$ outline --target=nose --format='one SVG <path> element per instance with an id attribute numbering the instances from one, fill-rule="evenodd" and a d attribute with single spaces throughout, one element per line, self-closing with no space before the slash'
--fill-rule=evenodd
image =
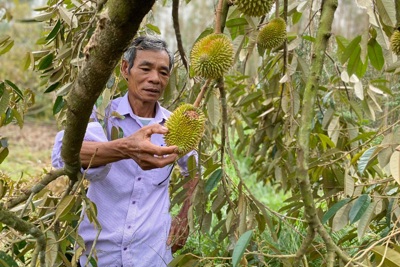
<path id="1" fill-rule="evenodd" d="M 155 70 L 153 70 L 149 72 L 149 82 L 151 82 L 157 84 L 161 81 L 160 80 L 159 73 Z"/>

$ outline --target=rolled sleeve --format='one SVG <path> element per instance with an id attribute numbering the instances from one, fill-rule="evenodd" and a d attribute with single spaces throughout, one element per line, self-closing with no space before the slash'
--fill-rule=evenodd
<path id="1" fill-rule="evenodd" d="M 85 134 L 84 141 L 103 142 L 107 142 L 108 140 L 100 123 L 96 122 L 90 122 L 87 127 L 86 133 Z M 62 142 L 64 135 L 64 131 L 59 131 L 56 136 L 52 152 L 52 165 L 56 168 L 60 168 L 64 167 L 64 162 L 61 156 Z M 111 168 L 111 164 L 107 164 L 107 165 L 85 169 L 82 168 L 81 171 L 85 174 L 85 178 L 91 181 L 104 179 L 109 172 Z"/>

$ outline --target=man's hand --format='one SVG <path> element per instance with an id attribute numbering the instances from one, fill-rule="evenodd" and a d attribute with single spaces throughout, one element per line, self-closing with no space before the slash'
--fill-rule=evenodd
<path id="1" fill-rule="evenodd" d="M 177 150 L 178 150 L 176 146 L 167 147 L 163 147 L 156 145 L 152 144 L 150 139 L 152 134 L 166 134 L 168 130 L 164 127 L 158 124 L 153 124 L 142 128 L 124 140 L 126 149 L 124 152 L 127 158 L 131 158 L 144 170 L 149 170 L 155 168 L 160 168 L 172 163 L 178 158 Z"/>
<path id="2" fill-rule="evenodd" d="M 182 248 L 185 244 L 189 234 L 189 229 L 187 216 L 188 215 L 184 216 L 180 214 L 176 216 L 172 222 L 167 243 L 168 246 L 171 246 L 171 250 L 173 254 L 174 253 L 178 250 Z"/>
<path id="3" fill-rule="evenodd" d="M 176 146 L 164 147 L 151 143 L 151 134 L 166 134 L 168 129 L 158 124 L 153 124 L 140 129 L 128 137 L 122 138 L 107 142 L 99 142 L 83 141 L 81 152 L 80 155 L 83 168 L 89 166 L 93 167 L 102 166 L 109 163 L 125 159 L 132 159 L 144 170 L 148 170 L 156 168 L 161 168 L 172 163 L 178 159 L 177 148 Z"/>

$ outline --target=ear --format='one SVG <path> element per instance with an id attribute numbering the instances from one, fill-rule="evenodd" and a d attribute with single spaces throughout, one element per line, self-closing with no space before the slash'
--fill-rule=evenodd
<path id="1" fill-rule="evenodd" d="M 129 75 L 129 65 L 127 61 L 126 60 L 122 60 L 121 67 L 120 66 L 121 70 L 121 74 L 122 73 L 124 78 L 127 80 Z"/>

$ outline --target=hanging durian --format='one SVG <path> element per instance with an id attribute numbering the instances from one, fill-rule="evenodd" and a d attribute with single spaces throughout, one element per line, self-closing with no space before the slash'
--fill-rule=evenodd
<path id="1" fill-rule="evenodd" d="M 261 16 L 267 14 L 271 9 L 275 1 L 273 0 L 237 0 L 235 3 L 237 4 L 238 8 L 243 14 L 251 16 Z"/>
<path id="2" fill-rule="evenodd" d="M 400 32 L 399 30 L 395 30 L 390 39 L 390 47 L 394 54 L 395 53 L 396 55 L 400 55 Z"/>
<path id="3" fill-rule="evenodd" d="M 266 25 L 261 29 L 257 37 L 257 44 L 262 47 L 266 49 L 270 49 L 275 48 L 281 45 L 282 45 L 286 38 L 286 25 L 285 21 L 281 18 L 274 18 Z"/>
<path id="4" fill-rule="evenodd" d="M 178 147 L 178 153 L 181 157 L 192 150 L 196 149 L 204 133 L 205 117 L 203 113 L 200 109 L 196 107 L 191 104 L 182 104 L 174 111 L 166 121 L 165 126 L 168 130 L 167 134 L 165 134 L 165 141 L 168 146 L 172 146 L 174 145 Z"/>
<path id="5" fill-rule="evenodd" d="M 194 71 L 196 75 L 206 78 L 212 78 L 216 79 L 222 77 L 225 72 L 227 72 L 232 65 L 233 61 L 233 57 L 234 53 L 232 44 L 230 40 L 226 35 L 222 34 L 215 34 L 215 33 L 206 36 L 195 43 L 191 52 L 191 64 Z"/>

